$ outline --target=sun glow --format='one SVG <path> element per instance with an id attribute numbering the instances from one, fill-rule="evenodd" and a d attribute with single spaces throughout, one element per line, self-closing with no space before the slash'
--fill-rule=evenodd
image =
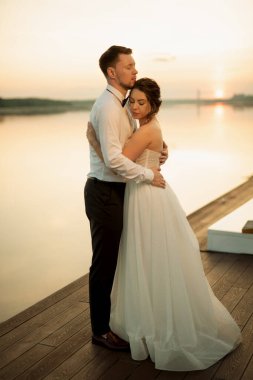
<path id="1" fill-rule="evenodd" d="M 217 104 L 219 105 L 215 105 L 214 110 L 215 117 L 219 118 L 219 120 L 222 116 L 223 118 L 224 110 L 224 106 L 221 104 Z"/>
<path id="2" fill-rule="evenodd" d="M 215 90 L 215 98 L 220 99 L 224 97 L 224 91 L 221 89 L 219 88 Z"/>
<path id="3" fill-rule="evenodd" d="M 27 97 L 34 96 L 73 99 L 94 98 L 99 95 L 105 83 L 105 79 L 98 66 L 98 60 L 102 52 L 113 44 L 131 47 L 139 73 L 138 77 L 149 76 L 158 80 L 164 98 L 190 98 L 195 96 L 196 88 L 201 88 L 203 97 L 223 98 L 223 94 L 219 92 L 215 95 L 215 89 L 226 87 L 226 95 L 238 92 L 253 93 L 252 73 L 253 45 L 253 33 L 252 22 L 253 0 L 242 1 L 238 0 L 220 2 L 211 0 L 182 0 L 172 3 L 167 13 L 167 0 L 130 2 L 134 4 L 135 13 L 129 12 L 129 2 L 124 2 L 118 7 L 116 0 L 86 2 L 82 0 L 42 0 L 38 1 L 30 0 L 0 0 L 0 40 L 1 52 L 0 69 L 1 97 Z M 159 28 L 149 28 L 155 14 L 159 22 Z M 106 33 L 104 31 L 105 20 L 107 20 Z M 136 28 L 141 30 L 136 36 Z M 150 45 L 151 40 L 156 42 Z"/>

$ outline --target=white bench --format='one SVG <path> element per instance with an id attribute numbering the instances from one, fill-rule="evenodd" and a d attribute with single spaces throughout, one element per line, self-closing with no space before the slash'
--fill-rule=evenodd
<path id="1" fill-rule="evenodd" d="M 242 233 L 242 229 L 245 224 L 248 220 L 253 220 L 253 199 L 243 205 L 214 224 L 208 228 L 207 249 L 208 251 L 212 251 L 234 253 L 239 253 L 253 254 L 253 233 Z"/>

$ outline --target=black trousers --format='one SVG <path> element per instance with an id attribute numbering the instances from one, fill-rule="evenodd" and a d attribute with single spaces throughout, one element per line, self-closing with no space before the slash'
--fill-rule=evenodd
<path id="1" fill-rule="evenodd" d="M 84 191 L 85 207 L 87 216 L 90 223 L 93 256 L 89 274 L 89 290 L 90 310 L 91 326 L 94 335 L 102 335 L 109 331 L 109 325 L 111 304 L 110 297 L 114 277 L 117 263 L 118 253 L 123 224 L 123 208 L 125 187 L 125 183 L 108 182 L 100 181 L 94 178 L 89 178 L 86 183 Z"/>

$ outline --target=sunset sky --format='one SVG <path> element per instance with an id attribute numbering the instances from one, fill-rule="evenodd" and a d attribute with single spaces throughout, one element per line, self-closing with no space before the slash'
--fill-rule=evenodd
<path id="1" fill-rule="evenodd" d="M 202 97 L 229 97 L 236 93 L 253 94 L 253 0 L 141 0 L 137 1 L 129 0 L 120 2 L 115 0 L 0 0 L 0 97 L 26 97 L 31 96 L 64 99 L 87 99 L 97 97 L 104 88 L 105 80 L 98 66 L 98 60 L 101 53 L 113 44 L 123 45 L 132 48 L 139 72 L 138 77 L 147 76 L 154 78 L 161 86 L 163 98 L 195 98 L 198 94 Z"/>

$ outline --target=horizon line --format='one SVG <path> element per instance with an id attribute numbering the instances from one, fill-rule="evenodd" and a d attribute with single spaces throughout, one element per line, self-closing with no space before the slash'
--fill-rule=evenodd
<path id="1" fill-rule="evenodd" d="M 253 98 L 253 94 L 247 94 L 241 93 L 239 94 L 234 94 L 233 96 L 229 97 L 185 97 L 165 98 L 161 100 L 164 101 L 194 101 L 198 102 L 205 101 L 215 101 L 219 102 L 233 100 L 245 100 L 248 98 Z M 38 96 L 12 97 L 1 97 L 0 95 L 0 104 L 1 106 L 1 101 L 8 100 L 8 101 L 13 100 L 48 100 L 54 102 L 54 101 L 67 102 L 89 102 L 97 100 L 95 99 L 97 98 L 67 99 L 60 98 L 42 97 Z"/>

